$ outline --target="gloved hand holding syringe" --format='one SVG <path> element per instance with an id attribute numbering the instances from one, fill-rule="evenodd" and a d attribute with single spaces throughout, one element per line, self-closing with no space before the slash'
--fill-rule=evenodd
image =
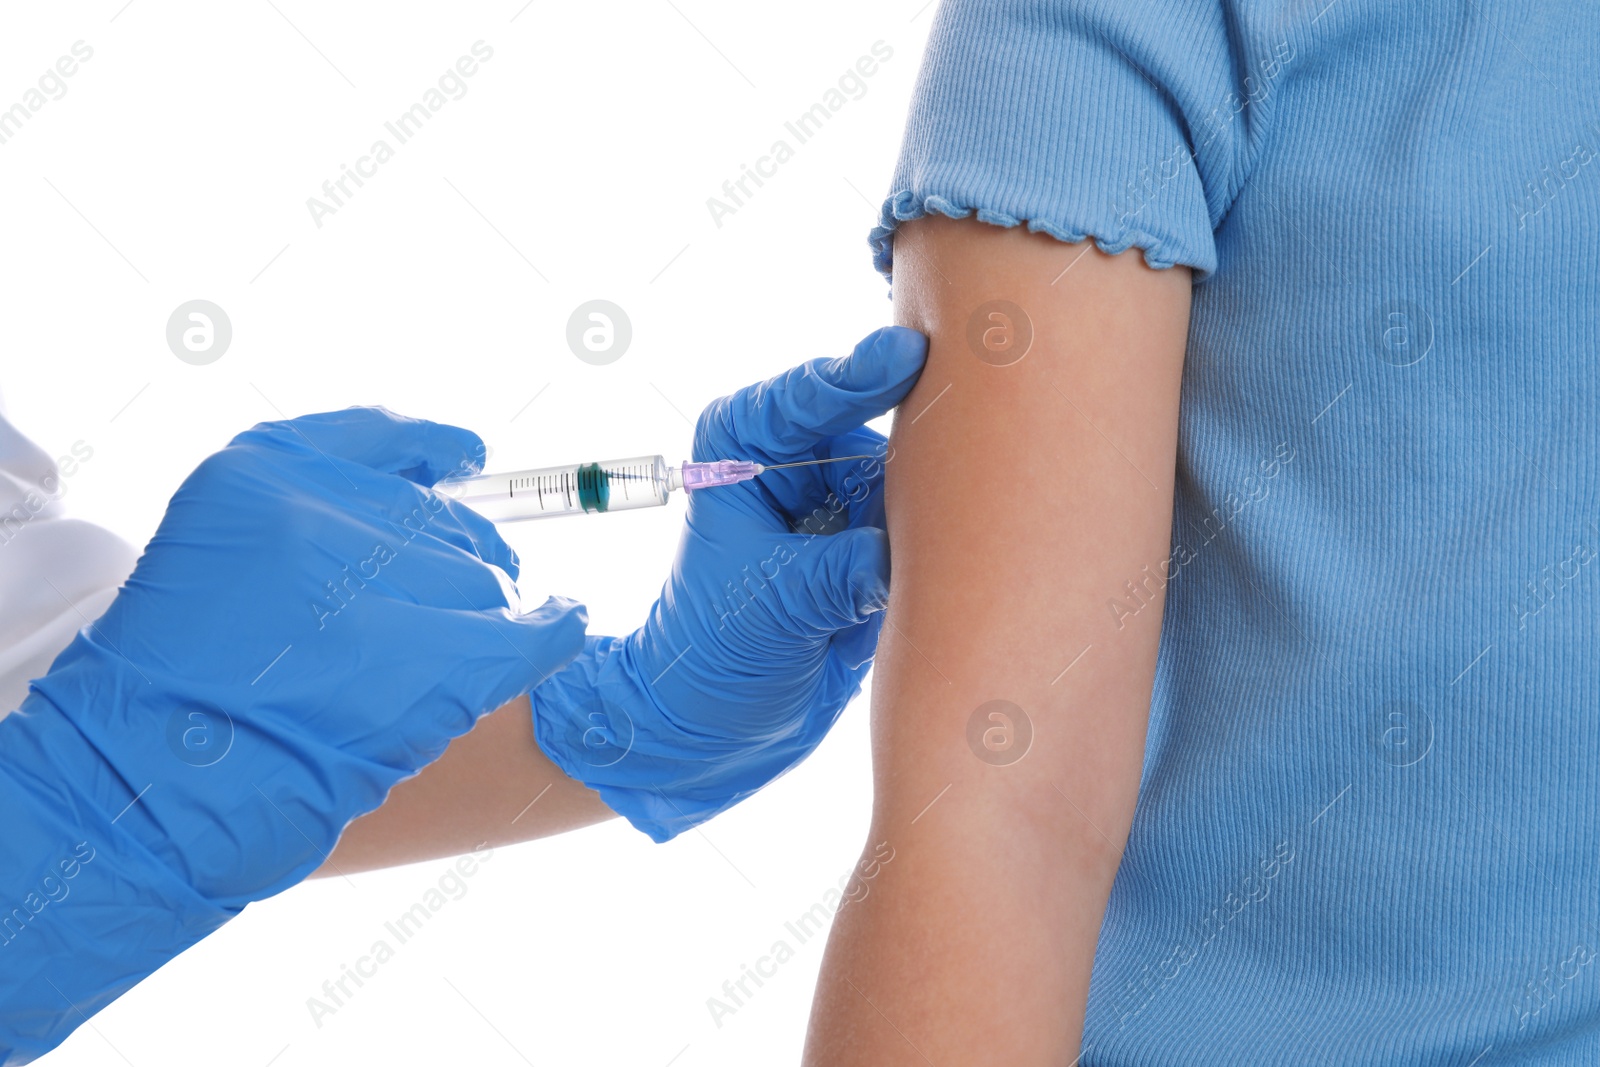
<path id="1" fill-rule="evenodd" d="M 889 563 L 883 488 L 888 441 L 865 424 L 896 407 L 922 372 L 928 342 L 916 331 L 892 326 L 869 335 L 849 356 L 817 359 L 709 403 L 696 422 L 692 461 L 670 469 L 660 456 L 463 479 L 439 492 L 443 472 L 471 469 L 484 444 L 472 431 L 363 406 L 261 424 L 238 435 L 183 481 L 131 577 L 99 618 L 85 625 L 0 727 L 0 902 L 20 903 L 0 941 L 24 937 L 22 965 L 0 967 L 0 1063 L 27 1062 L 52 1049 L 92 1013 L 255 901 L 275 895 L 333 860 L 367 816 L 389 810 L 390 855 L 449 846 L 385 800 L 401 782 L 421 781 L 453 741 L 524 698 L 539 759 L 561 771 L 553 787 L 575 803 L 593 789 L 607 808 L 659 842 L 702 824 L 793 768 L 819 744 L 870 670 L 888 599 Z M 675 559 L 645 622 L 624 637 L 589 634 L 583 605 L 558 596 L 527 612 L 510 586 L 522 573 L 517 555 L 488 521 L 663 505 L 673 489 L 728 488 L 691 495 Z M 552 821 L 483 813 L 499 842 L 569 830 L 573 811 L 543 800 Z M 451 797 L 461 779 L 430 786 Z"/>
<path id="2" fill-rule="evenodd" d="M 867 455 L 845 456 L 766 465 L 747 461 L 722 459 L 705 462 L 685 462 L 676 467 L 668 466 L 662 454 L 455 478 L 436 483 L 435 489 L 497 523 L 592 513 L 598 514 L 665 505 L 674 489 L 689 491 L 738 484 L 769 470 L 875 458 Z"/>

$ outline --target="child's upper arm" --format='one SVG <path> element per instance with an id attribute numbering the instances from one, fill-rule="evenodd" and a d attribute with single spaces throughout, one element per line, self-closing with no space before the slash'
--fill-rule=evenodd
<path id="1" fill-rule="evenodd" d="M 935 1062 L 1066 1063 L 1075 1055 L 1099 925 L 1135 805 L 1160 627 L 1162 575 L 1169 552 L 1180 379 L 1188 326 L 1190 271 L 1149 269 L 1136 252 L 1117 256 L 1014 229 L 930 217 L 906 226 L 896 248 L 896 320 L 931 335 L 928 367 L 898 413 L 885 482 L 894 577 L 872 690 L 877 793 L 869 855 L 881 841 L 893 852 L 837 923 L 814 1018 L 813 1062 L 897 1062 L 907 1037 Z M 1107 609 L 1126 600 L 1126 581 L 1138 584 L 1147 606 L 1132 614 Z"/>

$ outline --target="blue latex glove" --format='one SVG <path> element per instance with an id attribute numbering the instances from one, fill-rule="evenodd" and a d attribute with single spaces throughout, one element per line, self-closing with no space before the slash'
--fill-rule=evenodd
<path id="1" fill-rule="evenodd" d="M 371 409 L 354 409 L 254 427 L 201 464 L 179 489 L 133 574 L 102 618 L 84 627 L 16 712 L 0 722 L 0 908 L 23 908 L 0 926 L 0 1063 L 24 1062 L 56 1045 L 76 1024 L 254 900 L 280 892 L 320 865 L 349 820 L 378 806 L 392 786 L 430 762 L 482 715 L 523 693 L 581 651 L 586 618 L 579 604 L 553 599 L 531 614 L 514 613 L 516 559 L 488 522 L 425 487 L 449 473 L 475 470 L 484 449 L 474 433 Z"/>
<path id="2" fill-rule="evenodd" d="M 726 809 L 794 766 L 813 750 L 858 690 L 874 654 L 888 587 L 888 541 L 883 527 L 882 480 L 887 444 L 862 423 L 889 410 L 908 393 L 924 365 L 927 341 L 916 331 L 895 327 L 869 335 L 849 357 L 816 360 L 711 404 L 697 421 L 694 460 L 738 459 L 770 464 L 833 456 L 871 455 L 870 460 L 766 472 L 748 483 L 693 492 L 675 566 L 647 623 L 627 638 L 589 638 L 583 655 L 532 694 L 536 735 L 545 752 L 569 775 L 598 790 L 609 805 L 657 841 L 666 840 Z"/>

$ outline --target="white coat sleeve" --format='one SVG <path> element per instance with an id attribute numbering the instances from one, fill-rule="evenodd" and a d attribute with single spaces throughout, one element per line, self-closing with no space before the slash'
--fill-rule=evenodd
<path id="1" fill-rule="evenodd" d="M 93 458 L 93 448 L 80 441 L 51 455 L 25 436 L 0 413 L 0 604 L 6 609 L 0 612 L 0 717 L 21 704 L 31 679 L 42 675 L 79 629 L 101 615 L 133 568 L 138 553 L 109 530 L 65 515 L 64 500 L 69 494 L 74 475 Z"/>

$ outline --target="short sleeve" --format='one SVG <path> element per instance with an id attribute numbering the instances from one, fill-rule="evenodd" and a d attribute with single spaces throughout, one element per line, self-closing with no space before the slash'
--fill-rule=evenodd
<path id="1" fill-rule="evenodd" d="M 1235 54 L 1238 28 L 1216 0 L 943 0 L 929 39 L 889 197 L 871 237 L 875 264 L 887 277 L 892 271 L 892 236 L 899 223 L 933 213 L 1029 228 L 1072 243 L 1091 237 L 1108 254 L 1138 246 L 1153 269 L 1187 264 L 1202 281 L 1217 265 L 1213 235 L 1245 176 L 1253 103 L 1243 86 L 1247 65 Z"/>

